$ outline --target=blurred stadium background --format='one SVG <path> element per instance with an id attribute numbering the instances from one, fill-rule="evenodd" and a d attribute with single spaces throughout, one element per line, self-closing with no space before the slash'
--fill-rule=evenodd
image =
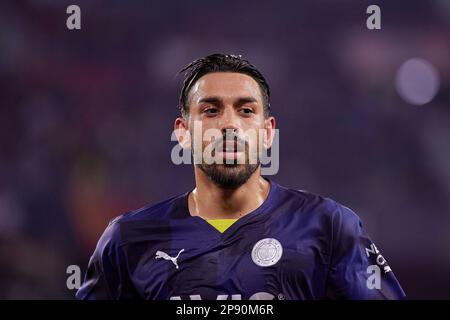
<path id="1" fill-rule="evenodd" d="M 388 260 L 410 299 L 450 298 L 450 1 L 274 1 L 70 1 L 0 1 L 0 299 L 73 299 L 75 293 L 66 287 L 67 265 L 79 265 L 84 273 L 90 255 L 108 220 L 122 213 L 188 190 L 194 186 L 191 166 L 174 166 L 170 160 L 172 124 L 177 114 L 177 101 L 181 78 L 176 76 L 178 69 L 194 59 L 215 52 L 242 54 L 262 70 L 271 85 L 273 114 L 277 117 L 281 143 L 280 170 L 272 179 L 284 185 L 329 196 L 353 209 L 361 216 L 369 233 Z M 66 9 L 71 3 L 81 6 L 82 30 L 70 32 L 66 27 Z M 372 32 L 366 28 L 366 9 L 371 3 L 381 6 L 382 30 Z"/>

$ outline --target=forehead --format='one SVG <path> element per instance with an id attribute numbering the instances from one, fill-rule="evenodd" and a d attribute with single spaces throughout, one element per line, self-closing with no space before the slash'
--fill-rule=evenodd
<path id="1" fill-rule="evenodd" d="M 217 72 L 213 73 L 209 73 L 201 77 L 192 87 L 190 91 L 190 97 L 192 102 L 198 102 L 198 100 L 207 96 L 216 96 L 225 99 L 231 99 L 241 97 L 254 97 L 258 102 L 262 103 L 261 91 L 258 83 L 251 77 L 245 74 L 233 72 Z"/>

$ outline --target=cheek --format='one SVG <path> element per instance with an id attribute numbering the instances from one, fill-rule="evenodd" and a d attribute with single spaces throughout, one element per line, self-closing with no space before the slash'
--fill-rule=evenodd
<path id="1" fill-rule="evenodd" d="M 264 129 L 265 124 L 264 117 L 259 115 L 257 116 L 248 118 L 244 118 L 242 122 L 241 122 L 243 127 L 245 127 L 245 129 L 253 129 L 257 131 Z"/>
<path id="2" fill-rule="evenodd" d="M 251 130 L 256 130 L 254 134 L 251 134 L 245 137 L 247 141 L 246 146 L 246 152 L 247 156 L 251 154 L 257 154 L 257 153 L 260 148 L 259 137 L 260 135 L 257 129 L 253 129 Z"/>
<path id="3" fill-rule="evenodd" d="M 192 132 L 193 132 L 200 129 L 202 130 L 201 134 L 204 134 L 205 131 L 209 129 L 217 129 L 216 119 L 212 118 L 204 118 L 198 117 L 196 118 L 192 118 L 189 124 L 191 131 Z"/>
<path id="4" fill-rule="evenodd" d="M 246 128 L 242 128 L 244 129 L 244 133 L 247 137 L 247 139 L 251 140 L 254 142 L 258 142 L 260 138 L 264 135 L 265 131 L 264 123 L 260 121 L 256 121 L 258 122 L 255 122 L 250 125 L 250 123 Z"/>

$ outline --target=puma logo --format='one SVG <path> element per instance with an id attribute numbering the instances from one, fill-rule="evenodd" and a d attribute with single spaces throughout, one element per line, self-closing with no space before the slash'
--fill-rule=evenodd
<path id="1" fill-rule="evenodd" d="M 185 249 L 181 249 L 178 254 L 174 257 L 169 256 L 168 254 L 162 251 L 157 251 L 156 254 L 155 259 L 159 259 L 162 258 L 166 260 L 171 260 L 174 264 L 177 269 L 179 268 L 178 263 L 177 265 L 177 260 L 179 256 L 184 250 Z"/>

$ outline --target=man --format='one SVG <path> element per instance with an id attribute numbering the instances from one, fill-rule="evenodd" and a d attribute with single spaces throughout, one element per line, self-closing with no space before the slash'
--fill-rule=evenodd
<path id="1" fill-rule="evenodd" d="M 271 147 L 275 131 L 275 118 L 270 116 L 269 87 L 261 73 L 241 56 L 214 54 L 193 62 L 183 69 L 186 73 L 180 96 L 181 116 L 175 120 L 175 130 L 179 144 L 192 152 L 197 162 L 194 166 L 196 188 L 160 203 L 122 215 L 111 222 L 102 236 L 89 263 L 85 281 L 76 296 L 81 299 L 169 299 L 176 300 L 221 299 L 396 299 L 404 297 L 404 293 L 386 261 L 364 231 L 358 216 L 348 208 L 330 199 L 304 191 L 289 189 L 261 176 L 261 162 L 251 157 Z M 195 140 L 196 135 L 215 129 L 214 139 Z M 204 152 L 212 145 L 212 152 Z"/>

